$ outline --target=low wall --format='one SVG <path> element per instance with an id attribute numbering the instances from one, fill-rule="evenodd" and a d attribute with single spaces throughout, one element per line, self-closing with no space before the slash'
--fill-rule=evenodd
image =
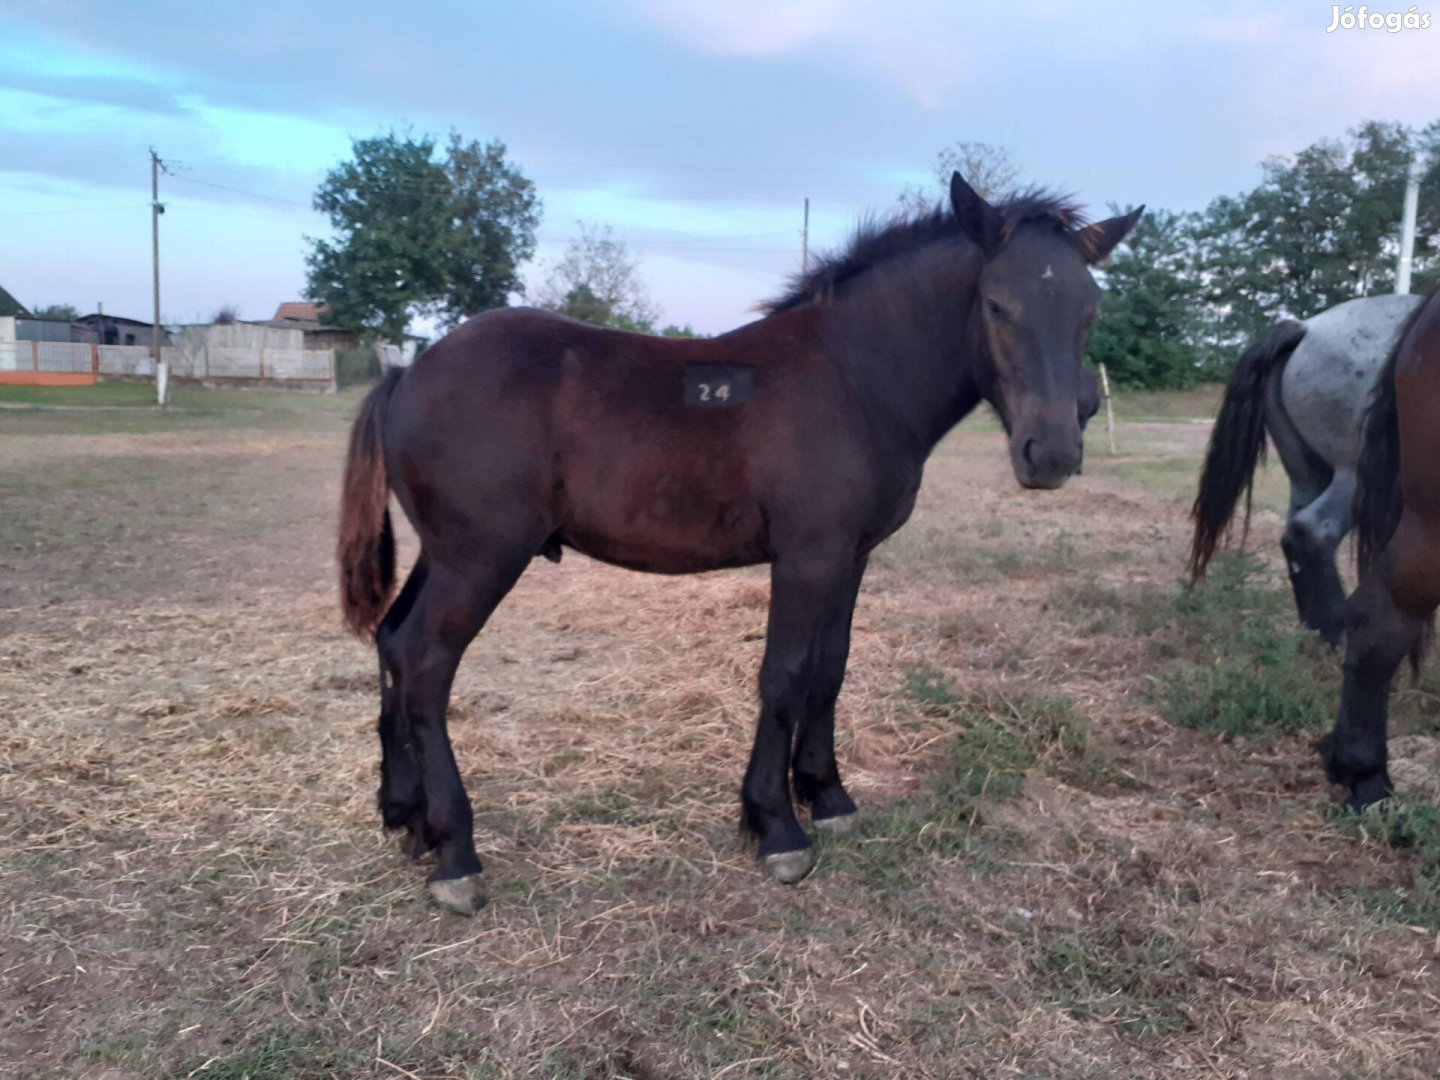
<path id="1" fill-rule="evenodd" d="M 97 376 L 92 373 L 37 371 L 13 371 L 0 370 L 0 385 L 23 386 L 91 386 L 97 382 Z"/>
<path id="2" fill-rule="evenodd" d="M 253 383 L 310 384 L 333 388 L 335 377 L 334 351 L 281 348 L 183 347 L 166 346 L 161 352 L 174 378 L 213 381 L 232 379 Z M 87 375 L 90 383 L 103 376 L 154 378 L 154 363 L 148 347 L 0 340 L 0 376 L 24 374 L 35 375 Z M 43 383 L 43 385 L 82 385 L 71 381 Z"/>

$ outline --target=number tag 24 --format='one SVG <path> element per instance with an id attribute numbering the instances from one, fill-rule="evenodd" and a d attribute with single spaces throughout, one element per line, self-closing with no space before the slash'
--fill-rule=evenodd
<path id="1" fill-rule="evenodd" d="M 721 407 L 732 406 L 752 399 L 754 395 L 754 368 L 741 365 L 703 364 L 687 366 L 684 373 L 684 401 L 687 406 L 708 407 Z"/>

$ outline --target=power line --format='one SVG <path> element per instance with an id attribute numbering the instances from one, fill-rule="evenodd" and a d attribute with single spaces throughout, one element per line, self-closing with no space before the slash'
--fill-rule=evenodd
<path id="1" fill-rule="evenodd" d="M 0 211 L 0 216 L 20 216 L 85 213 L 113 212 L 134 210 L 148 207 L 149 203 L 136 203 L 113 206 L 101 207 L 79 207 L 16 211 Z"/>
<path id="2" fill-rule="evenodd" d="M 201 185 L 251 197 L 283 204 L 303 207 L 309 210 L 310 204 L 247 190 L 187 175 L 183 173 L 172 174 L 175 178 L 189 183 Z"/>

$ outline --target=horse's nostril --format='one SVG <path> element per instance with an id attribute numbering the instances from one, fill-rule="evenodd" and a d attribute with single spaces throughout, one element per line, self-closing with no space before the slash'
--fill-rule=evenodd
<path id="1" fill-rule="evenodd" d="M 1032 438 L 1025 442 L 1022 452 L 1022 456 L 1029 470 L 1032 475 L 1037 471 L 1037 466 L 1033 456 L 1036 440 Z"/>

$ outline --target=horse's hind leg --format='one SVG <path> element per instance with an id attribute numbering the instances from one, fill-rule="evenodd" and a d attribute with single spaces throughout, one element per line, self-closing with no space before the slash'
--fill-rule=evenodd
<path id="1" fill-rule="evenodd" d="M 1349 470 L 1337 470 L 1324 492 L 1300 508 L 1292 510 L 1281 541 L 1301 621 L 1316 631 L 1331 645 L 1338 645 L 1346 623 L 1345 596 L 1336 561 L 1339 545 L 1353 527 L 1353 502 L 1355 490 L 1355 474 Z"/>
<path id="2" fill-rule="evenodd" d="M 379 657 L 381 704 L 378 730 L 381 746 L 381 779 L 378 795 L 379 810 L 386 829 L 407 829 L 404 847 L 407 854 L 418 859 L 429 851 L 423 828 L 424 800 L 420 765 L 409 724 L 401 707 L 393 642 L 396 633 L 412 611 L 428 577 L 428 561 L 422 552 L 399 595 L 386 613 L 376 632 L 376 644 Z"/>
<path id="3" fill-rule="evenodd" d="M 430 891 L 440 905 L 463 914 L 471 914 L 486 902 L 481 879 L 482 866 L 474 848 L 472 809 L 457 768 L 446 725 L 446 710 L 453 678 L 464 651 L 526 567 L 531 550 L 487 560 L 469 557 L 461 567 L 432 563 L 426 582 L 409 616 L 399 626 L 391 641 L 399 706 L 418 755 L 423 806 L 419 843 L 435 851 L 436 865 L 429 879 Z"/>
<path id="4" fill-rule="evenodd" d="M 795 731 L 803 725 L 811 693 L 814 648 L 827 612 L 835 604 L 835 597 L 849 590 L 854 558 L 807 556 L 779 559 L 772 565 L 772 591 L 766 648 L 760 675 L 761 708 L 752 753 L 741 791 L 742 826 L 759 840 L 759 853 L 772 877 L 787 885 L 805 878 L 816 863 L 811 840 L 796 818 L 790 787 L 790 763 Z"/>
<path id="5" fill-rule="evenodd" d="M 1345 786 L 1349 805 L 1357 810 L 1386 797 L 1393 791 L 1388 771 L 1387 725 L 1390 685 L 1399 663 L 1417 647 L 1424 630 L 1424 621 L 1404 614 L 1396 607 L 1388 582 L 1389 575 L 1384 568 L 1365 577 L 1346 604 L 1346 645 L 1340 706 L 1334 730 L 1321 741 L 1319 749 L 1331 782 Z"/>
<path id="6" fill-rule="evenodd" d="M 799 801 L 810 806 L 812 824 L 819 829 L 836 833 L 847 831 L 853 822 L 856 807 L 842 783 L 835 755 L 835 706 L 844 680 L 848 658 L 853 611 L 867 562 L 863 556 L 857 562 L 848 588 L 835 594 L 812 650 L 810 688 L 806 709 L 799 731 L 792 763 L 794 788 Z"/>

